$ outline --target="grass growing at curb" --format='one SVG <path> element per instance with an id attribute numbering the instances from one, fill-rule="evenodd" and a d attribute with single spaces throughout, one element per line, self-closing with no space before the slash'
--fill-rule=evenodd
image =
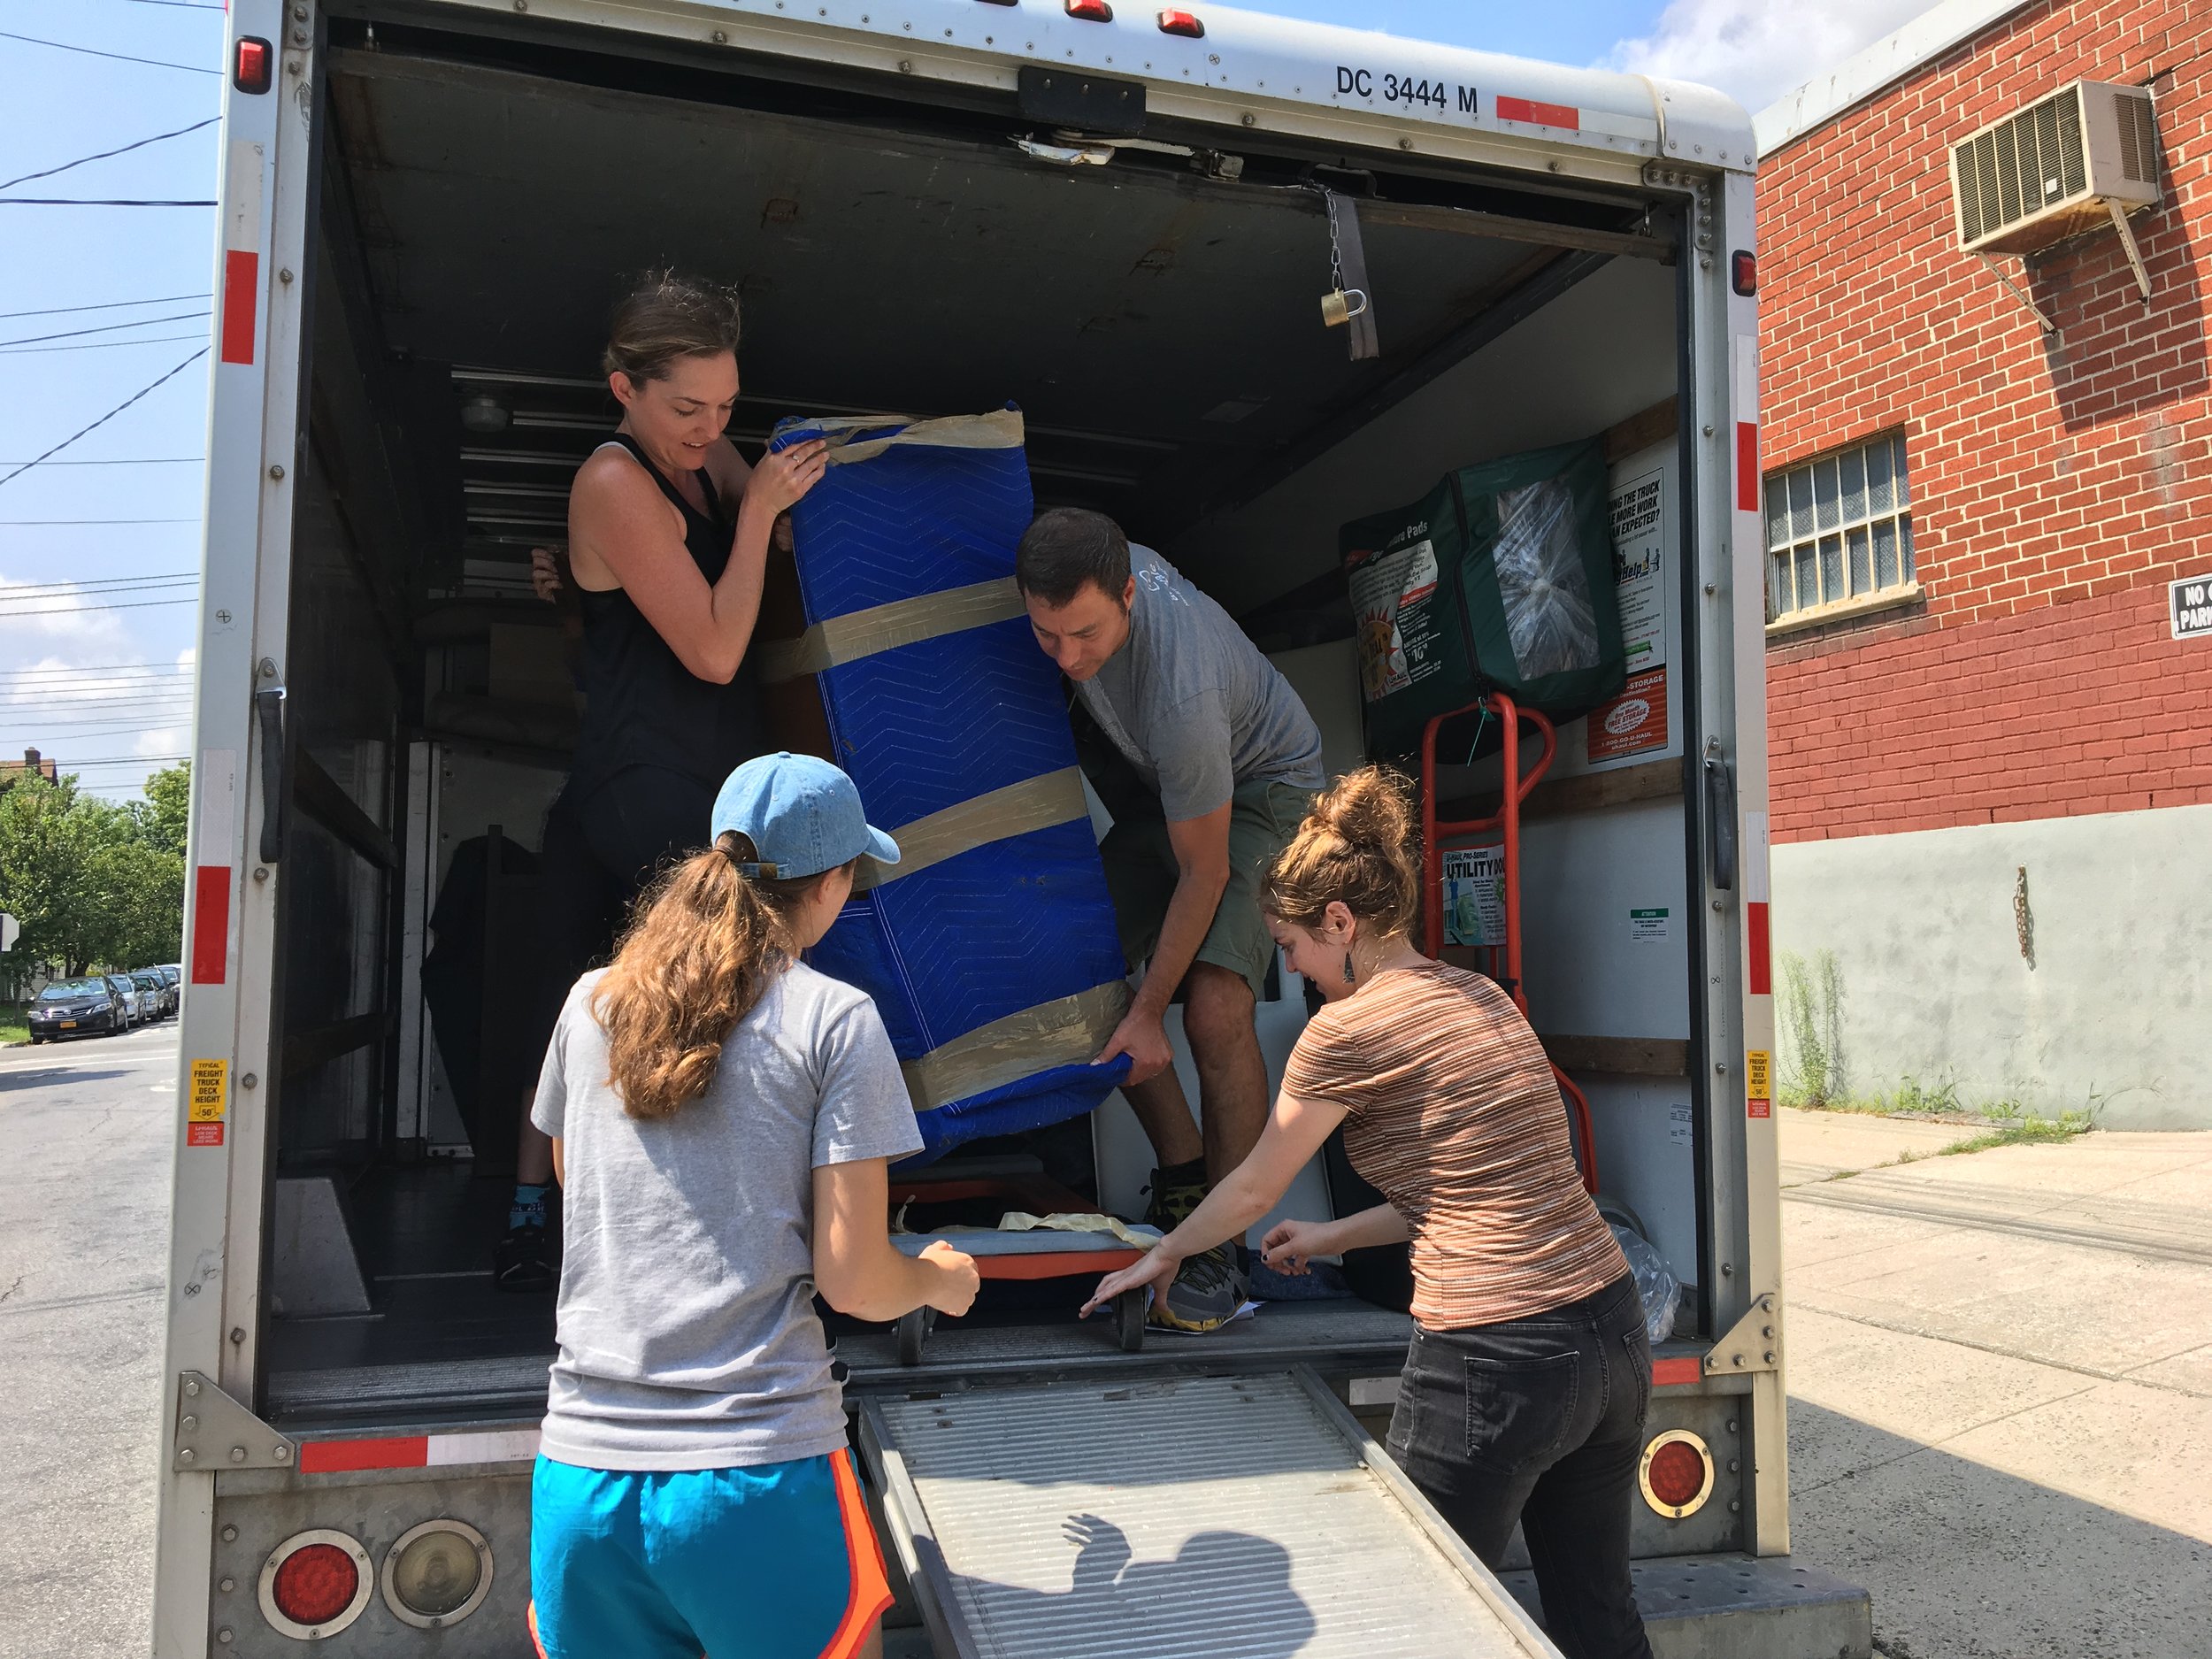
<path id="1" fill-rule="evenodd" d="M 2001 1146 L 2064 1142 L 2089 1132 L 2094 1126 L 2091 1114 L 2082 1111 L 2067 1111 L 2054 1118 L 2023 1118 L 1978 1135 L 1946 1146 L 1932 1156 L 1949 1156 L 1976 1152 Z"/>
<path id="2" fill-rule="evenodd" d="M 29 1035 L 27 1012 L 24 1007 L 18 1005 L 0 1005 L 0 1046 L 27 1042 Z"/>

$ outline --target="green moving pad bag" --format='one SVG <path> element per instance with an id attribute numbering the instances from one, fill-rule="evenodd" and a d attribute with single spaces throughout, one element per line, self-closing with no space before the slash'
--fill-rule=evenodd
<path id="1" fill-rule="evenodd" d="M 1558 719 L 1573 718 L 1621 689 L 1625 675 L 1608 510 L 1608 475 L 1601 442 L 1595 439 L 1493 460 L 1449 473 L 1419 502 L 1345 524 L 1340 540 L 1356 630 L 1369 754 L 1379 758 L 1416 756 L 1425 723 L 1497 689 Z"/>

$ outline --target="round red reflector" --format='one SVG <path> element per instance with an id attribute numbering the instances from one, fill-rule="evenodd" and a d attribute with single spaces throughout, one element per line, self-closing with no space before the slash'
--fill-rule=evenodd
<path id="1" fill-rule="evenodd" d="M 1699 1496 L 1706 1479 L 1704 1460 L 1692 1445 L 1685 1441 L 1671 1441 L 1657 1448 L 1651 1459 L 1647 1474 L 1653 1494 L 1666 1504 L 1678 1508 L 1688 1505 Z"/>
<path id="2" fill-rule="evenodd" d="M 314 1543 L 301 1548 L 286 1558 L 277 1570 L 271 1593 L 279 1610 L 296 1624 L 311 1626 L 326 1625 L 349 1609 L 360 1586 L 360 1573 L 356 1563 L 346 1551 L 330 1543 Z"/>

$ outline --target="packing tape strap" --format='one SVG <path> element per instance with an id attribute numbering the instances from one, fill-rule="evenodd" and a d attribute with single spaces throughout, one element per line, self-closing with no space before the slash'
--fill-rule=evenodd
<path id="1" fill-rule="evenodd" d="M 1088 817 L 1079 768 L 1071 767 L 1005 786 L 899 826 L 894 833 L 902 855 L 899 864 L 887 867 L 864 857 L 856 873 L 855 891 L 883 886 L 986 844 Z"/>
<path id="2" fill-rule="evenodd" d="M 825 458 L 830 466 L 870 460 L 895 447 L 918 446 L 970 449 L 1018 449 L 1025 443 L 1025 424 L 1019 410 L 1004 410 L 975 415 L 956 416 L 909 422 L 898 416 L 828 418 L 803 422 L 803 435 L 818 435 L 829 445 Z"/>
<path id="3" fill-rule="evenodd" d="M 1118 979 L 995 1019 L 901 1066 L 914 1109 L 926 1110 L 1010 1084 L 1056 1066 L 1087 1064 L 1105 1044 L 1127 1009 L 1130 995 L 1126 983 Z"/>
<path id="4" fill-rule="evenodd" d="M 1015 579 L 1008 577 L 873 606 L 816 623 L 795 640 L 765 644 L 757 657 L 762 682 L 774 684 L 819 672 L 889 649 L 1025 615 Z"/>

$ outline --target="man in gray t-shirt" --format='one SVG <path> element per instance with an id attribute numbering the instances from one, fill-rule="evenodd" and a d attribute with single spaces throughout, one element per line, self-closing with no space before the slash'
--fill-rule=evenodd
<path id="1" fill-rule="evenodd" d="M 1074 685 L 1081 707 L 1122 763 L 1128 787 L 1117 787 L 1093 757 L 1085 764 L 1117 822 L 1101 847 L 1129 966 L 1143 974 L 1130 1010 L 1098 1059 L 1127 1054 L 1132 1068 L 1125 1091 L 1158 1157 L 1148 1221 L 1171 1227 L 1253 1148 L 1267 1116 L 1267 1079 L 1253 1018 L 1275 949 L 1256 902 L 1259 882 L 1295 830 L 1310 795 L 1326 782 L 1317 728 L 1294 691 L 1223 610 L 1150 549 L 1132 546 L 1114 521 L 1094 512 L 1058 508 L 1039 515 L 1021 542 L 1016 572 L 1035 638 Z M 1155 1315 L 1171 1324 L 1210 1330 L 1236 1310 L 1246 1287 L 1231 1246 L 1190 1261 Z M 1201 1082 L 1201 1134 L 1174 1071 L 1163 1017 L 1180 989 L 1185 1033 Z"/>

